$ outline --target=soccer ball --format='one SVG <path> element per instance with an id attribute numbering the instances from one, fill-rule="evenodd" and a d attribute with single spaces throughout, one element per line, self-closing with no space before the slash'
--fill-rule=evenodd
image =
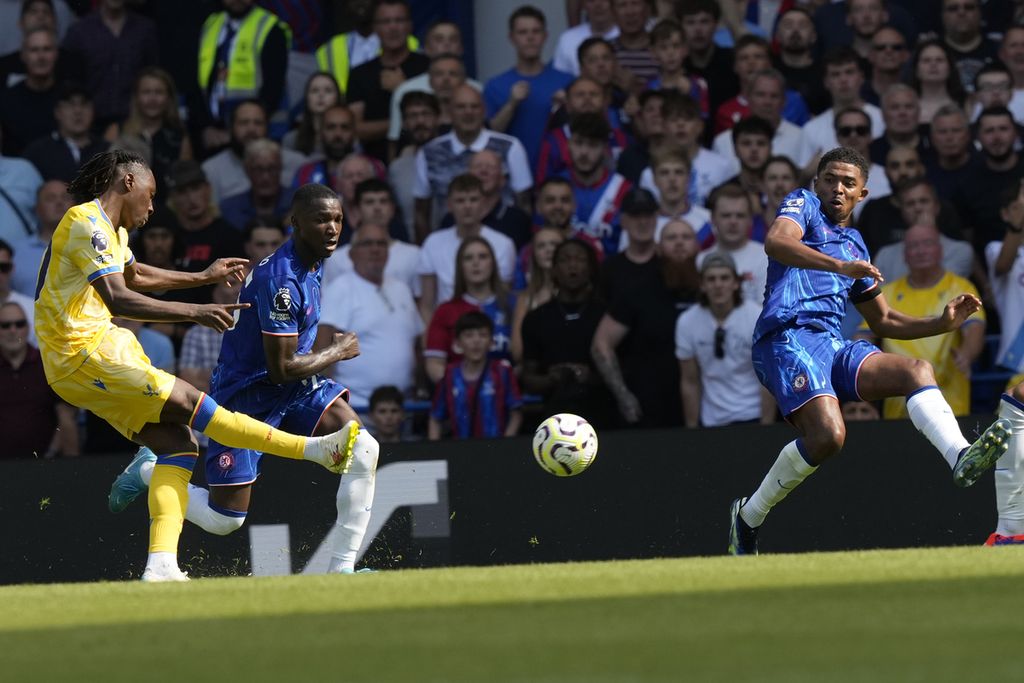
<path id="1" fill-rule="evenodd" d="M 595 458 L 598 450 L 598 439 L 594 428 L 583 418 L 573 414 L 564 413 L 551 416 L 542 422 L 535 431 L 533 442 L 533 454 L 541 468 L 553 475 L 563 477 L 577 475 L 589 467 Z"/>

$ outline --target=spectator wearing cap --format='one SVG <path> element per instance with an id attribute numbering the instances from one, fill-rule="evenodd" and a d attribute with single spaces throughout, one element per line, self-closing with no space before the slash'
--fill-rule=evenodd
<path id="1" fill-rule="evenodd" d="M 188 272 L 201 272 L 218 258 L 244 256 L 244 251 L 241 244 L 240 232 L 218 215 L 213 202 L 210 184 L 200 165 L 196 161 L 186 160 L 174 163 L 166 180 L 169 193 L 168 205 L 174 212 L 180 225 L 181 256 L 178 266 L 180 270 Z M 180 290 L 198 301 L 209 302 L 210 288 Z"/>
<path id="2" fill-rule="evenodd" d="M 32 234 L 23 234 L 12 243 L 15 252 L 14 269 L 11 285 L 14 290 L 28 297 L 35 297 L 38 273 L 43 256 L 49 244 L 54 231 L 66 212 L 72 207 L 73 201 L 67 191 L 66 182 L 52 180 L 44 182 L 36 193 L 35 212 L 37 223 L 37 231 Z M 0 180 L 0 189 L 9 192 L 11 187 Z M 3 168 L 4 159 L 0 158 L 0 169 Z M 0 207 L 5 202 L 0 201 Z"/>
<path id="3" fill-rule="evenodd" d="M 656 254 L 657 217 L 659 210 L 658 202 L 650 192 L 641 188 L 632 188 L 625 194 L 622 202 L 620 219 L 623 233 L 626 237 L 624 248 L 603 260 L 600 280 L 602 298 L 608 302 L 616 292 L 623 291 L 643 277 L 650 268 Z"/>
<path id="4" fill-rule="evenodd" d="M 98 128 L 103 129 L 122 120 L 128 115 L 132 89 L 135 79 L 142 68 L 158 62 L 158 44 L 155 24 L 152 20 L 128 9 L 124 0 L 100 0 L 94 10 L 81 18 L 70 28 L 63 44 L 64 48 L 81 70 L 88 90 L 95 99 Z"/>
<path id="5" fill-rule="evenodd" d="M 66 84 L 60 87 L 60 93 L 53 114 L 58 126 L 55 131 L 30 143 L 24 151 L 24 157 L 33 163 L 43 178 L 47 180 L 59 180 L 67 183 L 74 179 L 80 167 L 95 155 L 108 149 L 109 143 L 92 135 L 94 116 L 94 106 L 90 94 L 84 87 L 73 84 Z"/>
<path id="6" fill-rule="evenodd" d="M 609 293 L 607 310 L 594 335 L 591 348 L 593 360 L 604 382 L 616 400 L 619 422 L 623 426 L 664 427 L 682 424 L 679 365 L 675 357 L 674 330 L 677 317 L 697 301 L 698 281 L 695 259 L 697 252 L 696 236 L 691 226 L 683 221 L 671 221 L 664 227 L 659 245 L 654 244 L 657 204 L 647 190 L 635 189 L 624 200 L 623 222 L 630 235 L 630 246 L 621 256 L 619 276 L 628 273 L 630 280 L 619 280 Z M 629 260 L 630 250 L 646 252 L 646 260 L 639 264 Z M 612 265 L 619 257 L 612 257 L 607 264 Z"/>
<path id="7" fill-rule="evenodd" d="M 231 111 L 229 133 L 230 137 L 228 147 L 202 162 L 202 168 L 210 184 L 215 202 L 250 189 L 250 181 L 245 171 L 244 156 L 246 145 L 254 140 L 268 138 L 268 127 L 266 110 L 259 100 L 244 100 L 236 105 Z M 282 160 L 281 183 L 286 186 L 291 184 L 299 168 L 309 160 L 305 156 L 295 150 L 283 149 L 281 153 Z"/>
<path id="8" fill-rule="evenodd" d="M 57 99 L 56 65 L 58 44 L 56 35 L 51 28 L 37 27 L 26 31 L 22 43 L 21 56 L 25 66 L 25 78 L 15 85 L 0 91 L 0 125 L 3 131 L 3 154 L 8 155 L 20 155 L 26 145 L 33 140 L 48 134 L 57 126 L 53 114 Z"/>
<path id="9" fill-rule="evenodd" d="M 679 361 L 684 424 L 688 427 L 712 427 L 755 421 L 768 424 L 774 421 L 775 405 L 771 395 L 761 386 L 759 391 L 751 390 L 758 385 L 751 358 L 753 331 L 762 307 L 742 295 L 742 281 L 732 257 L 722 251 L 708 254 L 700 266 L 700 294 L 698 306 L 693 306 L 679 316 L 675 326 L 676 357 Z"/>
<path id="10" fill-rule="evenodd" d="M 288 186 L 281 183 L 282 157 L 280 144 L 267 139 L 251 141 L 246 147 L 244 161 L 246 174 L 250 181 L 250 189 L 221 200 L 220 207 L 222 217 L 241 233 L 253 219 L 271 223 L 279 223 L 284 219 L 290 208 L 292 193 Z"/>

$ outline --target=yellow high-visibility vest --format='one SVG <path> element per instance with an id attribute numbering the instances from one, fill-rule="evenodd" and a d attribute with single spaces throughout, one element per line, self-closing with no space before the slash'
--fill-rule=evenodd
<path id="1" fill-rule="evenodd" d="M 343 93 L 347 92 L 347 88 L 350 71 L 350 47 L 347 34 L 338 34 L 319 47 L 315 53 L 318 69 L 332 75 Z M 419 42 L 414 36 L 410 35 L 407 40 L 408 49 L 413 53 L 419 49 Z"/>
<path id="2" fill-rule="evenodd" d="M 257 97 L 262 84 L 260 57 L 266 39 L 276 24 L 285 32 L 286 42 L 290 49 L 292 34 L 289 25 L 272 13 L 260 7 L 253 7 L 242 21 L 231 49 L 227 70 L 225 99 L 233 100 Z M 208 17 L 203 26 L 200 41 L 198 65 L 198 81 L 204 92 L 208 89 L 216 57 L 218 39 L 228 17 L 227 12 L 219 12 Z"/>

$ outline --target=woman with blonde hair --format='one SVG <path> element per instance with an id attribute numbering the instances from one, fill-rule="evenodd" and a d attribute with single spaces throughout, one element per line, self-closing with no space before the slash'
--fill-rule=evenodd
<path id="1" fill-rule="evenodd" d="M 179 113 L 178 95 L 172 78 L 169 73 L 158 67 L 146 67 L 140 71 L 133 89 L 129 115 L 123 124 L 114 146 L 139 153 L 148 163 L 158 184 L 158 191 L 171 167 L 176 161 L 192 158 L 192 148 Z"/>

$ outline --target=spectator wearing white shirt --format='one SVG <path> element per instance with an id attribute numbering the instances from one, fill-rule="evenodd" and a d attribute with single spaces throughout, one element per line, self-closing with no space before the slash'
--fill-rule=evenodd
<path id="1" fill-rule="evenodd" d="M 735 159 L 729 159 L 717 153 L 700 146 L 700 140 L 703 133 L 705 124 L 698 105 L 692 98 L 673 91 L 667 91 L 662 106 L 662 121 L 665 133 L 665 142 L 671 141 L 683 147 L 691 161 L 691 182 L 689 192 L 689 199 L 692 204 L 705 205 L 708 196 L 714 188 L 728 180 L 739 171 L 739 165 Z M 653 179 L 653 170 L 649 166 L 641 174 L 640 185 L 658 197 L 658 191 Z"/>
<path id="2" fill-rule="evenodd" d="M 416 346 L 424 326 L 408 286 L 403 282 L 388 277 L 385 272 L 389 249 L 389 237 L 386 227 L 365 223 L 353 238 L 350 251 L 354 269 L 331 282 L 323 292 L 321 317 L 315 348 L 328 347 L 337 332 L 355 333 L 359 339 L 360 354 L 354 358 L 336 363 L 331 371 L 332 377 L 350 390 L 350 402 L 357 410 L 366 411 L 372 391 L 380 385 L 393 385 L 406 392 L 413 387 L 418 357 Z"/>
<path id="3" fill-rule="evenodd" d="M 392 189 L 387 183 L 376 178 L 370 178 L 359 183 L 355 188 L 354 204 L 349 206 L 349 216 L 354 228 L 352 241 L 364 225 L 389 226 L 395 218 L 396 206 Z M 408 286 L 415 296 L 419 297 L 420 287 L 418 271 L 420 248 L 415 245 L 395 239 L 389 235 L 388 256 L 384 273 L 386 277 L 403 282 Z M 333 256 L 325 261 L 323 277 L 325 286 L 354 269 L 351 253 L 352 245 L 348 244 L 337 250 Z"/>
<path id="4" fill-rule="evenodd" d="M 613 40 L 619 36 L 619 30 L 612 13 L 610 0 L 581 0 L 587 21 L 565 30 L 558 38 L 554 53 L 553 64 L 556 69 L 579 76 L 580 68 L 578 49 L 585 40 L 592 37 L 600 37 L 607 41 Z"/>
<path id="5" fill-rule="evenodd" d="M 510 190 L 517 205 L 524 210 L 529 209 L 528 192 L 534 182 L 524 146 L 515 137 L 484 129 L 484 105 L 481 93 L 464 83 L 452 96 L 452 131 L 432 140 L 419 149 L 416 154 L 415 205 L 415 230 L 418 241 L 425 239 L 433 226 L 432 217 L 435 205 L 442 204 L 447 195 L 449 184 L 456 175 L 466 172 L 471 155 L 486 148 L 496 152 L 501 158 L 508 174 Z"/>
<path id="6" fill-rule="evenodd" d="M 763 244 L 750 240 L 753 219 L 753 209 L 748 194 L 737 185 L 728 184 L 716 189 L 709 200 L 716 243 L 712 250 L 701 252 L 697 257 L 698 268 L 713 254 L 726 253 L 734 261 L 741 280 L 744 299 L 754 302 L 760 307 L 763 301 L 767 276 L 768 261 Z"/>
<path id="7" fill-rule="evenodd" d="M 507 284 L 511 283 L 514 272 L 516 253 L 514 244 L 510 238 L 480 222 L 480 214 L 483 197 L 482 183 L 475 175 L 464 173 L 452 179 L 448 192 L 448 208 L 455 220 L 455 226 L 430 233 L 421 248 L 418 272 L 421 278 L 420 310 L 424 320 L 429 320 L 438 304 L 452 298 L 456 271 L 456 255 L 463 240 L 471 236 L 479 236 L 486 240 L 493 249 L 501 280 Z"/>
<path id="8" fill-rule="evenodd" d="M 803 168 L 808 177 L 812 175 L 816 169 L 818 158 L 822 153 L 838 146 L 835 131 L 834 119 L 836 112 L 852 107 L 860 108 L 870 117 L 872 130 L 875 135 L 883 134 L 885 126 L 881 111 L 878 107 L 863 101 L 861 91 L 864 81 L 864 76 L 857 53 L 848 47 L 840 47 L 826 55 L 824 62 L 825 73 L 824 84 L 832 99 L 832 106 L 821 114 L 811 119 L 803 128 L 803 142 L 799 156 L 795 161 Z"/>
<path id="9" fill-rule="evenodd" d="M 684 423 L 686 427 L 715 427 L 738 423 L 760 421 L 763 425 L 774 422 L 775 405 L 769 393 L 758 385 L 751 360 L 753 330 L 761 310 L 759 305 L 743 298 L 741 280 L 732 257 L 718 251 L 704 259 L 700 271 L 700 290 L 699 305 L 691 307 L 678 317 L 675 330 L 676 356 L 679 361 Z"/>
<path id="10" fill-rule="evenodd" d="M 705 248 L 714 243 L 710 212 L 702 206 L 691 203 L 689 199 L 690 175 L 691 166 L 689 157 L 684 149 L 676 145 L 666 145 L 655 148 L 651 156 L 652 179 L 658 191 L 657 195 L 659 203 L 654 241 L 659 243 L 663 229 L 671 220 L 681 220 L 690 225 L 696 236 L 698 248 Z M 620 251 L 625 250 L 629 243 L 629 235 L 623 230 L 620 245 Z"/>

